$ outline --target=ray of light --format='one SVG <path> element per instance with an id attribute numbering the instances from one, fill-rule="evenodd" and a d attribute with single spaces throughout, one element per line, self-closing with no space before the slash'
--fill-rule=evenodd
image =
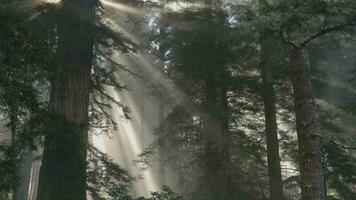
<path id="1" fill-rule="evenodd" d="M 174 102 L 174 103 L 179 104 L 186 100 L 187 98 L 183 91 L 182 91 L 175 85 L 173 81 L 160 70 L 158 68 L 155 63 L 155 59 L 149 52 L 145 51 L 141 51 L 135 55 L 137 61 L 142 68 L 144 68 L 150 76 L 155 81 Z"/>
<path id="2" fill-rule="evenodd" d="M 52 3 L 56 4 L 61 2 L 61 0 L 31 0 L 30 2 L 35 5 L 46 3 L 51 3 L 52 5 Z"/>
<path id="3" fill-rule="evenodd" d="M 160 86 L 169 97 L 169 98 L 173 100 L 175 104 L 183 106 L 183 108 L 190 112 L 196 110 L 196 106 L 193 105 L 187 101 L 188 99 L 183 91 L 178 87 L 175 84 L 168 76 L 161 71 L 157 65 L 157 58 L 161 63 L 163 58 L 158 58 L 150 52 L 144 49 L 142 49 L 134 55 L 130 55 L 133 62 L 140 68 L 140 72 L 137 74 L 147 74 L 145 75 L 151 79 L 149 80 L 154 80 L 154 83 Z M 123 27 L 113 20 L 107 19 L 111 25 L 112 29 L 123 34 L 127 37 L 133 41 L 138 44 L 144 42 L 138 38 L 135 33 L 131 31 L 128 27 Z"/>
<path id="4" fill-rule="evenodd" d="M 159 123 L 158 117 L 160 108 L 147 96 L 148 85 L 142 79 L 131 76 L 121 76 L 117 74 L 117 78 L 126 85 L 127 85 L 133 90 L 117 92 L 113 87 L 106 87 L 106 92 L 116 100 L 121 102 L 125 105 L 129 107 L 131 120 L 122 119 L 123 112 L 120 107 L 113 105 L 111 111 L 113 119 L 117 124 L 117 130 L 114 130 L 112 137 L 108 137 L 103 134 L 106 151 L 110 156 L 116 162 L 122 167 L 128 170 L 132 176 L 138 176 L 143 178 L 138 180 L 132 184 L 133 194 L 139 196 L 148 196 L 151 191 L 157 191 L 159 187 L 157 170 L 153 167 L 149 166 L 145 166 L 140 163 L 132 162 L 140 158 L 138 156 L 146 148 L 145 143 L 150 145 L 153 140 L 153 133 L 155 128 Z M 129 54 L 115 54 L 112 58 L 114 61 L 127 66 L 137 74 L 136 65 L 130 58 Z M 100 141 L 96 142 L 96 143 L 100 146 Z"/>
<path id="5" fill-rule="evenodd" d="M 143 179 L 138 181 L 142 183 L 136 184 L 135 190 L 138 195 L 149 195 L 149 191 L 157 191 L 159 188 L 156 181 L 152 170 L 148 169 L 141 171 L 140 169 L 144 166 L 132 166 L 132 160 L 137 159 L 137 156 L 143 151 L 144 147 L 140 138 L 142 134 L 138 128 L 139 124 L 137 120 L 124 120 L 119 117 L 122 113 L 122 110 L 118 108 L 114 108 L 113 113 L 113 118 L 118 124 L 118 130 L 116 133 L 117 139 L 114 141 L 110 141 L 116 143 L 115 147 L 119 150 L 113 150 L 121 154 L 118 159 L 116 159 L 119 164 L 123 162 L 128 166 L 125 167 L 130 167 L 130 171 L 135 173 L 136 172 L 142 173 Z M 110 93 L 115 99 L 124 103 L 128 103 L 131 99 L 130 94 L 118 94 L 115 90 L 111 89 Z M 132 113 L 133 117 L 137 119 L 139 114 L 140 113 Z M 136 106 L 132 104 L 130 108 L 134 108 Z"/>
<path id="6" fill-rule="evenodd" d="M 175 1 L 170 3 L 165 4 L 165 8 L 169 11 L 178 12 L 182 11 L 186 9 L 194 9 L 206 7 L 207 6 L 200 3 L 194 2 L 183 2 Z"/>
<path id="7" fill-rule="evenodd" d="M 92 137 L 93 145 L 100 151 L 104 153 L 108 153 L 107 150 L 104 140 L 104 138 L 102 134 L 93 134 Z"/>
<path id="8" fill-rule="evenodd" d="M 106 20 L 109 24 L 112 30 L 116 31 L 118 33 L 122 34 L 133 42 L 135 43 L 139 43 L 140 42 L 138 38 L 133 34 L 128 31 L 127 29 L 123 28 L 122 27 L 117 24 L 119 23 L 117 23 L 111 19 L 106 19 Z"/>
<path id="9" fill-rule="evenodd" d="M 56 4 L 60 3 L 62 1 L 60 0 L 41 0 L 47 3 Z"/>
<path id="10" fill-rule="evenodd" d="M 146 12 L 143 10 L 136 8 L 132 6 L 117 2 L 115 2 L 107 0 L 100 0 L 104 6 L 106 6 L 117 9 L 117 10 L 131 14 L 133 14 L 139 16 L 145 16 Z"/>
<path id="11" fill-rule="evenodd" d="M 114 132 L 114 137 L 104 139 L 106 149 L 110 149 L 107 153 L 120 165 L 132 173 L 141 173 L 143 179 L 133 184 L 133 189 L 137 195 L 148 196 L 150 191 L 159 191 L 161 176 L 158 172 L 159 168 L 155 162 L 152 167 L 147 167 L 145 171 L 140 170 L 143 166 L 139 163 L 134 166 L 132 161 L 138 158 L 137 156 L 150 144 L 155 140 L 153 134 L 159 124 L 164 117 L 160 115 L 165 108 L 159 105 L 160 98 L 168 98 L 173 102 L 169 102 L 178 105 L 186 98 L 182 91 L 175 85 L 173 81 L 160 70 L 156 62 L 156 58 L 146 51 L 141 51 L 134 54 L 116 54 L 111 58 L 115 61 L 130 67 L 135 73 L 145 78 L 144 80 L 140 78 L 136 79 L 118 75 L 119 80 L 129 86 L 134 91 L 123 91 L 119 93 L 112 88 L 107 90 L 109 94 L 119 101 L 128 106 L 131 111 L 130 115 L 133 120 L 125 121 L 120 118 L 122 110 L 114 105 L 112 113 L 113 119 L 118 123 L 118 130 Z M 140 44 L 142 39 L 138 37 L 128 24 L 121 20 L 113 17 L 107 20 L 113 30 L 123 34 L 135 42 Z M 149 93 L 152 88 L 149 87 L 151 83 L 158 86 L 161 93 L 165 93 L 165 97 L 152 97 Z M 174 187 L 174 180 L 170 180 L 170 183 L 163 183 Z M 184 108 L 191 111 L 191 105 Z M 173 174 L 175 172 L 168 172 Z"/>

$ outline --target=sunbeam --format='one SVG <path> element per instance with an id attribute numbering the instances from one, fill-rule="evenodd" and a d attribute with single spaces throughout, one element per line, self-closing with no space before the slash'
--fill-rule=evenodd
<path id="1" fill-rule="evenodd" d="M 112 30 L 116 31 L 118 33 L 122 34 L 133 42 L 135 43 L 139 43 L 140 41 L 136 36 L 128 31 L 124 28 L 119 25 L 111 19 L 109 19 L 107 18 L 106 20 L 109 25 L 110 26 Z"/>
<path id="2" fill-rule="evenodd" d="M 119 11 L 127 13 L 132 14 L 139 16 L 145 16 L 146 12 L 137 8 L 122 3 L 116 2 L 105 0 L 100 0 L 103 5 L 106 6 L 119 10 Z"/>
<path id="3" fill-rule="evenodd" d="M 144 166 L 140 163 L 134 163 L 133 161 L 137 159 L 139 154 L 145 149 L 144 142 L 141 137 L 147 134 L 151 135 L 154 128 L 157 124 L 150 123 L 145 112 L 136 110 L 135 108 L 139 107 L 138 103 L 137 95 L 131 91 L 118 93 L 112 88 L 107 88 L 108 94 L 109 94 L 119 101 L 125 104 L 131 108 L 133 108 L 131 114 L 132 120 L 127 120 L 120 117 L 123 111 L 117 107 L 113 107 L 112 114 L 113 120 L 115 120 L 118 126 L 112 137 L 101 135 L 93 137 L 94 143 L 98 148 L 104 150 L 104 152 L 108 154 L 121 166 L 129 170 L 132 175 L 142 177 L 142 179 L 138 179 L 137 182 L 133 183 L 133 191 L 136 196 L 148 196 L 151 191 L 157 191 L 159 187 L 157 180 L 157 175 L 150 166 Z M 141 118 L 146 119 L 146 123 L 142 123 Z M 131 80 L 131 82 L 135 82 L 137 80 Z M 147 125 L 142 128 L 143 124 Z"/>
<path id="4" fill-rule="evenodd" d="M 170 3 L 165 4 L 165 8 L 167 11 L 178 12 L 182 11 L 189 8 L 190 9 L 194 9 L 206 7 L 201 3 L 193 2 L 185 2 L 175 1 Z"/>
<path id="5" fill-rule="evenodd" d="M 94 200 L 98 199 L 165 200 L 212 199 L 216 200 L 247 199 L 253 200 L 266 199 L 274 200 L 287 199 L 355 199 L 356 165 L 356 35 L 354 29 L 356 25 L 356 0 L 344 0 L 347 6 L 340 7 L 340 1 L 301 1 L 289 0 L 268 2 L 248 0 L 0 0 L 0 143 L 0 200 Z"/>
<path id="6" fill-rule="evenodd" d="M 41 0 L 47 3 L 56 4 L 60 3 L 62 0 Z"/>

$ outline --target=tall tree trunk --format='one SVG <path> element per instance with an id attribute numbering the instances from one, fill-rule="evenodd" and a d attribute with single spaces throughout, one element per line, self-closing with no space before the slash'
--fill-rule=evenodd
<path id="1" fill-rule="evenodd" d="M 231 194 L 230 163 L 230 154 L 228 130 L 228 125 L 227 118 L 221 116 L 221 112 L 227 112 L 227 104 L 226 89 L 222 89 L 219 94 L 214 75 L 212 73 L 206 82 L 206 103 L 208 112 L 204 118 L 204 131 L 205 135 L 204 140 L 205 154 L 204 161 L 205 159 L 204 185 L 205 189 L 217 196 L 217 198 L 224 200 L 231 198 Z"/>
<path id="2" fill-rule="evenodd" d="M 26 200 L 28 196 L 29 190 L 30 180 L 31 174 L 31 170 L 33 159 L 33 154 L 31 150 L 27 149 L 21 154 L 20 165 L 20 176 L 21 178 L 19 187 L 17 191 L 17 200 Z"/>
<path id="3" fill-rule="evenodd" d="M 93 56 L 93 36 L 88 25 L 92 16 L 90 12 L 89 0 L 68 0 L 63 3 L 63 12 L 58 27 L 59 42 L 58 49 L 58 53 L 63 69 L 58 76 L 52 82 L 52 87 L 50 103 L 51 109 L 56 116 L 54 131 L 46 136 L 38 190 L 37 200 L 86 200 L 86 177 L 88 134 L 88 113 L 89 97 L 90 75 Z"/>
<path id="4" fill-rule="evenodd" d="M 219 102 L 220 117 L 219 121 L 221 128 L 220 135 L 221 133 L 221 142 L 220 146 L 221 158 L 220 162 L 222 163 L 221 170 L 221 187 L 222 195 L 221 199 L 223 200 L 227 200 L 232 198 L 233 192 L 233 187 L 231 177 L 231 160 L 230 143 L 231 139 L 229 131 L 229 123 L 228 104 L 227 89 L 225 83 L 221 88 L 219 93 L 220 97 Z"/>
<path id="5" fill-rule="evenodd" d="M 263 97 L 265 116 L 265 128 L 267 148 L 268 173 L 269 179 L 269 191 L 271 200 L 284 200 L 283 187 L 280 162 L 279 145 L 277 129 L 276 111 L 275 100 L 275 94 L 273 86 L 273 76 L 271 66 L 267 59 L 271 56 L 268 51 L 268 47 L 265 41 L 261 41 L 261 60 L 263 87 Z"/>
<path id="6" fill-rule="evenodd" d="M 305 49 L 297 47 L 292 47 L 291 52 L 291 62 L 292 78 L 294 93 L 294 98 L 296 118 L 296 125 L 298 138 L 299 160 L 301 180 L 301 184 L 302 200 L 326 200 L 326 191 L 323 174 L 321 160 L 321 141 L 317 116 L 317 112 L 315 99 L 312 88 L 310 71 L 308 58 L 306 54 Z"/>
<path id="7" fill-rule="evenodd" d="M 16 151 L 15 155 L 16 155 L 20 154 L 18 146 L 18 142 L 16 136 L 16 125 L 18 121 L 18 119 L 16 115 L 16 107 L 12 106 L 10 106 L 10 110 L 9 114 L 10 124 L 11 142 L 11 145 L 14 151 Z M 17 193 L 18 187 L 16 186 L 12 188 L 12 200 L 17 200 Z M 15 160 L 16 164 L 16 167 L 19 166 L 20 162 L 20 160 L 18 159 Z"/>

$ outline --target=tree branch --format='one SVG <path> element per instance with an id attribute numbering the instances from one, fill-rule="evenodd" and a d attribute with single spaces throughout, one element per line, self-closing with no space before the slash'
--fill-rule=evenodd
<path id="1" fill-rule="evenodd" d="M 330 142 L 344 149 L 355 150 L 356 150 L 356 147 L 354 146 L 346 146 L 342 144 L 337 143 L 336 141 L 331 139 Z"/>
<path id="2" fill-rule="evenodd" d="M 343 24 L 342 24 L 331 27 L 324 29 L 317 33 L 313 35 L 300 44 L 299 47 L 304 47 L 309 43 L 315 39 L 320 37 L 324 35 L 332 32 L 341 30 L 351 26 L 356 26 L 356 22 L 351 22 Z"/>
<path id="3" fill-rule="evenodd" d="M 287 38 L 285 38 L 284 33 L 284 27 L 285 29 L 284 25 L 282 25 L 279 32 L 281 38 L 284 43 L 292 46 L 295 48 L 299 48 L 298 47 L 296 44 L 289 40 L 289 36 L 287 40 Z"/>

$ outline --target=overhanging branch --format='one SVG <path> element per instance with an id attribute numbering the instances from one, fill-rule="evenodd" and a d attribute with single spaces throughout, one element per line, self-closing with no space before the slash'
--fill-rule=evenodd
<path id="1" fill-rule="evenodd" d="M 343 24 L 342 24 L 331 27 L 324 29 L 313 35 L 300 44 L 299 47 L 304 47 L 309 43 L 315 39 L 332 32 L 342 30 L 348 27 L 355 26 L 356 26 L 356 22 L 351 22 Z"/>

